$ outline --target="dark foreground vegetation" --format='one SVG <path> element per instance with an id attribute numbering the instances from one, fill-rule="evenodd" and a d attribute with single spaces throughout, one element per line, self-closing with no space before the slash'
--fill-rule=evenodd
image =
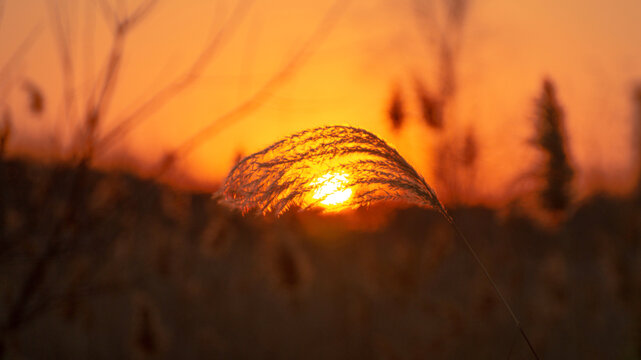
<path id="1" fill-rule="evenodd" d="M 2 327 L 2 355 L 7 358 L 85 359 L 143 358 L 316 359 L 529 358 L 529 351 L 485 278 L 443 218 L 431 210 L 414 208 L 390 210 L 382 206 L 343 216 L 324 216 L 306 213 L 288 214 L 277 220 L 243 216 L 216 204 L 211 195 L 181 192 L 122 173 L 101 173 L 86 169 L 78 181 L 78 168 L 56 167 L 12 159 L 1 164 L 0 323 Z M 453 213 L 515 309 L 542 359 L 639 359 L 641 355 L 641 204 L 635 199 L 596 195 L 578 206 L 553 230 L 545 229 L 517 208 L 503 212 L 481 207 L 457 208 Z"/>

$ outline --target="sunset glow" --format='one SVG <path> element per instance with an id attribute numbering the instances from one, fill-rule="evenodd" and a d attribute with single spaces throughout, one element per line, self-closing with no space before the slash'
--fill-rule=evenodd
<path id="1" fill-rule="evenodd" d="M 641 0 L 602 1 L 478 0 L 0 0 L 0 311 L 0 358 L 43 358 L 54 348 L 57 357 L 153 358 L 352 358 L 393 357 L 398 359 L 494 357 L 539 358 L 641 358 L 641 306 L 641 226 Z"/>
<path id="2" fill-rule="evenodd" d="M 389 2 L 319 0 L 307 3 L 290 0 L 258 1 L 202 1 L 186 7 L 181 1 L 48 1 L 27 0 L 2 2 L 0 37 L 0 67 L 6 75 L 0 87 L 0 114 L 11 114 L 13 131 L 5 153 L 51 160 L 70 158 L 76 150 L 77 135 L 83 129 L 93 108 L 102 110 L 95 139 L 106 144 L 97 147 L 92 165 L 105 169 L 121 168 L 143 175 L 159 167 L 170 151 L 177 160 L 159 180 L 187 189 L 209 190 L 223 179 L 239 155 L 246 155 L 277 138 L 311 127 L 340 124 L 367 128 L 388 141 L 425 176 L 434 178 L 439 146 L 449 141 L 453 150 L 466 131 L 474 131 L 480 145 L 474 176 L 464 176 L 460 184 L 440 185 L 443 198 L 449 200 L 448 186 L 471 188 L 466 196 L 485 203 L 502 204 L 527 187 L 521 180 L 537 157 L 536 149 L 526 144 L 532 133 L 532 102 L 545 75 L 557 84 L 559 100 L 567 115 L 568 148 L 577 167 L 577 194 L 585 194 L 599 188 L 623 193 L 633 185 L 634 153 L 630 135 L 635 108 L 630 99 L 631 88 L 641 77 L 641 48 L 629 45 L 641 42 L 636 15 L 641 11 L 641 2 L 627 1 L 605 8 L 602 4 L 571 1 L 553 5 L 532 0 L 516 3 L 505 0 L 472 2 L 461 19 L 448 20 L 447 2 L 411 1 Z M 447 109 L 439 109 L 444 99 L 432 99 L 433 112 L 446 114 L 442 130 L 427 126 L 417 92 L 418 81 L 429 96 L 440 96 L 449 88 Z M 388 103 L 393 89 L 398 90 L 405 116 L 403 127 L 396 132 L 388 122 Z M 158 3 L 116 42 L 116 20 L 135 14 L 137 8 L 148 3 Z M 447 34 L 455 53 L 449 77 L 442 72 L 440 54 L 450 53 L 439 47 L 432 34 Z M 112 81 L 104 82 L 110 59 L 118 60 Z M 43 107 L 35 113 L 28 104 L 40 97 Z M 462 24 L 459 30 L 446 28 L 451 24 Z M 448 77 L 457 84 L 440 84 Z M 104 88 L 106 97 L 93 93 Z"/>
<path id="3" fill-rule="evenodd" d="M 344 203 L 349 200 L 352 194 L 352 189 L 345 187 L 348 182 L 348 174 L 327 173 L 319 178 L 310 185 L 316 186 L 312 196 L 314 200 L 320 200 L 320 202 L 325 208 L 330 209 Z"/>

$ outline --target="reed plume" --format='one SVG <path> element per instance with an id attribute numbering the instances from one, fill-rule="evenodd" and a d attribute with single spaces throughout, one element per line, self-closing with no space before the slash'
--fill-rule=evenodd
<path id="1" fill-rule="evenodd" d="M 363 129 L 346 126 L 328 126 L 302 131 L 285 138 L 243 159 L 233 167 L 216 197 L 229 206 L 240 209 L 245 213 L 253 211 L 279 215 L 291 208 L 303 209 L 323 205 L 336 211 L 348 208 L 356 208 L 380 201 L 401 201 L 424 207 L 433 207 L 444 216 L 464 243 L 505 306 L 522 336 L 527 343 L 534 357 L 538 358 L 518 319 L 476 252 L 438 199 L 435 192 L 418 173 L 397 151 L 375 135 Z"/>
<path id="2" fill-rule="evenodd" d="M 431 206 L 441 210 L 443 208 L 434 191 L 416 171 L 397 151 L 375 135 L 363 129 L 345 126 L 329 126 L 299 132 L 241 160 L 230 172 L 219 194 L 225 203 L 246 212 L 259 211 L 265 214 L 273 213 L 279 215 L 291 208 L 307 209 L 332 203 L 332 210 L 361 207 L 377 201 L 402 201 L 421 206 Z M 341 202 L 330 200 L 337 193 L 349 194 L 348 198 Z M 318 191 L 323 189 L 330 189 L 322 193 Z"/>

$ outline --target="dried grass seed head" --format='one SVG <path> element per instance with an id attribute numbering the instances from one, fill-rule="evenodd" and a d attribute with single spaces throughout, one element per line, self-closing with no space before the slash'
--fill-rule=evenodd
<path id="1" fill-rule="evenodd" d="M 440 212 L 443 208 L 435 193 L 418 173 L 401 157 L 397 151 L 375 135 L 363 129 L 346 126 L 328 126 L 303 131 L 285 138 L 260 151 L 241 160 L 229 173 L 218 195 L 224 203 L 245 212 L 258 211 L 264 214 L 272 213 L 279 215 L 291 208 L 306 208 L 323 206 L 330 211 L 366 206 L 377 201 L 402 201 L 421 206 L 435 206 Z"/>

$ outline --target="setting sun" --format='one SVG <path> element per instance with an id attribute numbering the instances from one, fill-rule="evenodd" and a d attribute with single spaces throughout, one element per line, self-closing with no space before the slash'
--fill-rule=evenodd
<path id="1" fill-rule="evenodd" d="M 339 205 L 349 200 L 352 194 L 352 188 L 344 188 L 348 182 L 348 175 L 343 173 L 339 174 L 335 173 L 328 173 L 314 180 L 312 185 L 316 187 L 312 196 L 314 200 L 320 200 L 320 204 L 329 207 Z"/>
<path id="2" fill-rule="evenodd" d="M 0 359 L 59 358 L 322 358 L 527 358 L 641 358 L 641 45 L 641 0 L 598 1 L 484 0 L 191 0 L 0 0 Z"/>

